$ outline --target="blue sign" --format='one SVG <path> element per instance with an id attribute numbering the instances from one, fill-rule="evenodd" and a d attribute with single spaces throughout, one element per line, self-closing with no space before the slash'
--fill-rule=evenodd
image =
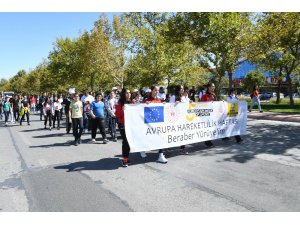
<path id="1" fill-rule="evenodd" d="M 162 106 L 159 106 L 155 107 L 145 107 L 144 110 L 144 123 L 153 123 L 164 122 L 164 107 Z"/>

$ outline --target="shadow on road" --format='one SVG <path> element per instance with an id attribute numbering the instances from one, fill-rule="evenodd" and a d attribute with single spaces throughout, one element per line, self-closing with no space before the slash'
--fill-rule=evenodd
<path id="1" fill-rule="evenodd" d="M 57 147 L 61 147 L 70 146 L 74 145 L 74 142 L 72 141 L 69 141 L 61 143 L 56 143 L 43 145 L 33 146 L 29 146 L 29 148 L 46 148 Z"/>
<path id="2" fill-rule="evenodd" d="M 32 136 L 32 138 L 48 138 L 57 137 L 68 136 L 66 135 L 70 136 L 73 134 L 59 133 L 51 133 L 44 135 Z M 50 132 L 52 131 L 47 130 Z"/>
<path id="3" fill-rule="evenodd" d="M 300 126 L 290 126 L 286 124 L 256 124 L 254 125 L 248 125 L 248 134 L 241 137 L 245 140 L 240 144 L 235 144 L 234 138 L 228 141 L 224 141 L 218 140 L 212 142 L 218 147 L 224 147 L 221 149 L 214 149 L 216 148 L 202 150 L 202 151 L 198 153 L 202 156 L 211 156 L 225 154 L 232 155 L 222 160 L 232 162 L 245 163 L 255 158 L 256 155 L 261 154 L 279 155 L 295 157 L 298 161 L 297 156 L 286 152 L 288 150 L 294 148 L 299 150 L 300 140 Z M 197 148 L 196 144 L 191 149 Z"/>
<path id="4" fill-rule="evenodd" d="M 34 129 L 31 129 L 18 131 L 21 132 L 30 132 L 43 131 L 49 131 L 49 129 L 47 130 L 43 128 L 38 128 Z"/>
<path id="5" fill-rule="evenodd" d="M 104 158 L 97 161 L 82 161 L 54 167 L 54 169 L 61 169 L 68 170 L 65 172 L 70 172 L 86 170 L 113 170 L 117 169 L 122 166 L 121 165 L 120 160 L 117 158 Z"/>

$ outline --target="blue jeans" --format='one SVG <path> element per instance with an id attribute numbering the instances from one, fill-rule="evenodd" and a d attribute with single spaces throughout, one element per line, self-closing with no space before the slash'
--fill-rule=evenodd
<path id="1" fill-rule="evenodd" d="M 250 112 L 252 110 L 253 106 L 257 103 L 258 104 L 258 108 L 260 112 L 261 110 L 260 99 L 257 97 L 253 97 L 252 100 L 252 104 L 250 108 Z"/>
<path id="2" fill-rule="evenodd" d="M 4 111 L 5 121 L 6 124 L 7 122 L 8 121 L 10 112 L 8 111 Z"/>
<path id="3" fill-rule="evenodd" d="M 73 136 L 75 137 L 75 141 L 79 140 L 81 137 L 83 130 L 83 119 L 82 117 L 80 118 L 72 118 L 73 130 Z M 79 127 L 79 132 L 78 130 Z"/>

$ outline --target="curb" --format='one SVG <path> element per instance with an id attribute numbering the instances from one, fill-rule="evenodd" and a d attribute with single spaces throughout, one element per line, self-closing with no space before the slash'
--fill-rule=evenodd
<path id="1" fill-rule="evenodd" d="M 300 123 L 300 114 L 282 114 L 270 113 L 266 112 L 260 113 L 251 112 L 250 114 L 248 111 L 247 117 L 252 119 L 265 120 L 283 121 L 286 122 L 296 122 Z"/>

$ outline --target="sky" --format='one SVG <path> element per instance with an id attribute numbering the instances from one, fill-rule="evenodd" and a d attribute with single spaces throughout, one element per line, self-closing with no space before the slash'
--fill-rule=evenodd
<path id="1" fill-rule="evenodd" d="M 64 38 L 68 37 L 72 39 L 79 37 L 82 32 L 86 30 L 89 31 L 93 28 L 94 23 L 99 17 L 101 13 L 89 12 L 11 12 L 0 12 L 0 80 L 3 78 L 7 79 L 17 74 L 18 71 L 23 69 L 27 72 L 31 69 L 33 69 L 46 58 L 51 50 L 53 50 L 53 44 L 57 38 Z M 106 13 L 110 21 L 115 13 Z"/>
<path id="2" fill-rule="evenodd" d="M 139 12 L 151 12 L 156 11 L 175 12 L 182 11 L 186 12 L 195 11 L 246 11 L 251 12 L 274 11 L 292 11 L 299 8 L 298 0 L 288 0 L 282 1 L 262 0 L 217 0 L 203 1 L 187 0 L 183 1 L 179 0 L 105 0 L 98 1 L 90 0 L 76 0 L 72 1 L 54 0 L 49 1 L 23 0 L 11 0 L 7 1 L 1 1 L 0 6 L 0 80 L 3 78 L 8 79 L 17 74 L 18 71 L 23 69 L 27 72 L 31 69 L 33 69 L 47 57 L 53 48 L 53 44 L 57 38 L 77 38 L 85 30 L 91 30 L 95 21 L 99 18 L 100 12 L 106 12 L 108 18 L 112 18 L 113 14 L 108 12 L 128 12 L 132 11 Z"/>

